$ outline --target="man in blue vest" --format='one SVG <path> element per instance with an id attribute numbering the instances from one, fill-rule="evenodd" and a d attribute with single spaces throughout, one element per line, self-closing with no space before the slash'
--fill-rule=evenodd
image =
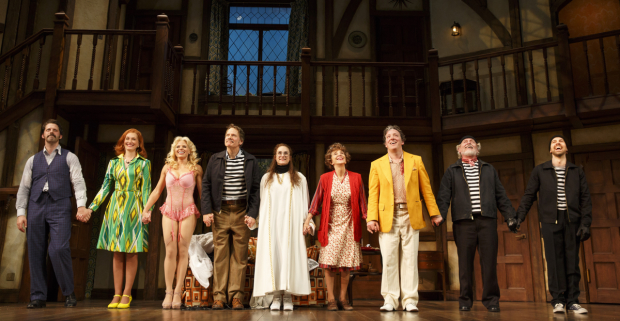
<path id="1" fill-rule="evenodd" d="M 74 286 L 71 253 L 69 242 L 71 235 L 72 222 L 71 217 L 72 209 L 71 200 L 72 194 L 71 185 L 73 185 L 78 209 L 77 219 L 84 222 L 89 219 L 89 213 L 85 211 L 86 195 L 86 187 L 83 177 L 80 163 L 76 155 L 60 147 L 59 142 L 62 137 L 62 129 L 56 120 L 51 119 L 43 123 L 41 130 L 42 137 L 45 141 L 45 148 L 27 160 L 16 199 L 17 215 L 17 226 L 20 231 L 27 232 L 28 255 L 31 281 L 31 302 L 27 305 L 29 309 L 46 307 L 47 290 L 46 279 L 46 248 L 53 266 L 56 277 L 63 293 L 66 297 L 65 307 L 75 307 L 77 302 L 74 290 Z"/>

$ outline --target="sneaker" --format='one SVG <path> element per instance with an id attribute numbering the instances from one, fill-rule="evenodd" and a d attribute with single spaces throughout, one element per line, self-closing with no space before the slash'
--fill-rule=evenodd
<path id="1" fill-rule="evenodd" d="M 283 297 L 283 310 L 286 311 L 292 311 L 293 309 L 293 305 L 292 298 L 291 294 L 285 294 Z"/>
<path id="2" fill-rule="evenodd" d="M 408 311 L 409 312 L 417 312 L 419 311 L 417 307 L 413 304 L 410 303 L 406 305 L 404 310 Z"/>
<path id="3" fill-rule="evenodd" d="M 553 309 L 554 314 L 555 313 L 565 313 L 565 308 L 563 304 L 561 303 L 556 303 Z"/>
<path id="4" fill-rule="evenodd" d="M 277 296 L 274 296 L 272 303 L 270 307 L 270 310 L 274 311 L 278 311 L 280 310 L 281 302 L 281 298 L 278 294 Z"/>
<path id="5" fill-rule="evenodd" d="M 573 304 L 567 309 L 575 313 L 582 314 L 586 314 L 588 313 L 587 309 L 586 309 L 582 307 L 578 304 Z"/>
<path id="6" fill-rule="evenodd" d="M 386 303 L 380 308 L 380 311 L 389 312 L 395 311 L 394 310 L 394 306 L 392 304 Z"/>

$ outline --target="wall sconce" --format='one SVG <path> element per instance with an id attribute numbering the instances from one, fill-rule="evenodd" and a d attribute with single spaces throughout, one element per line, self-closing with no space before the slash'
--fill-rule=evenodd
<path id="1" fill-rule="evenodd" d="M 461 33 L 461 27 L 459 23 L 455 21 L 451 28 L 451 35 L 454 36 L 459 36 Z"/>

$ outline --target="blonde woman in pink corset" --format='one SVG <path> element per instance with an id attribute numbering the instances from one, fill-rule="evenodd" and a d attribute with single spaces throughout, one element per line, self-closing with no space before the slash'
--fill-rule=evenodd
<path id="1" fill-rule="evenodd" d="M 149 198 L 145 209 L 151 208 L 158 199 L 166 186 L 167 196 L 165 204 L 159 208 L 162 214 L 162 226 L 166 250 L 166 256 L 164 262 L 164 268 L 166 288 L 166 296 L 161 306 L 165 309 L 179 309 L 182 303 L 181 298 L 184 280 L 188 264 L 188 249 L 196 224 L 197 219 L 200 215 L 193 198 L 194 187 L 198 187 L 199 196 L 202 191 L 202 178 L 203 172 L 197 156 L 196 147 L 188 137 L 176 137 L 168 154 L 158 183 Z M 144 223 L 150 222 L 151 212 L 145 210 L 142 214 L 142 219 Z M 176 270 L 177 281 L 173 291 L 173 282 Z"/>

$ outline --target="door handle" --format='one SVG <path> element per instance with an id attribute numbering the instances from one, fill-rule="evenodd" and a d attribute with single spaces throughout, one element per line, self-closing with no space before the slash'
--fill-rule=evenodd
<path id="1" fill-rule="evenodd" d="M 515 236 L 516 238 L 516 239 L 520 240 L 528 238 L 527 237 L 527 236 L 526 234 L 523 234 Z"/>

